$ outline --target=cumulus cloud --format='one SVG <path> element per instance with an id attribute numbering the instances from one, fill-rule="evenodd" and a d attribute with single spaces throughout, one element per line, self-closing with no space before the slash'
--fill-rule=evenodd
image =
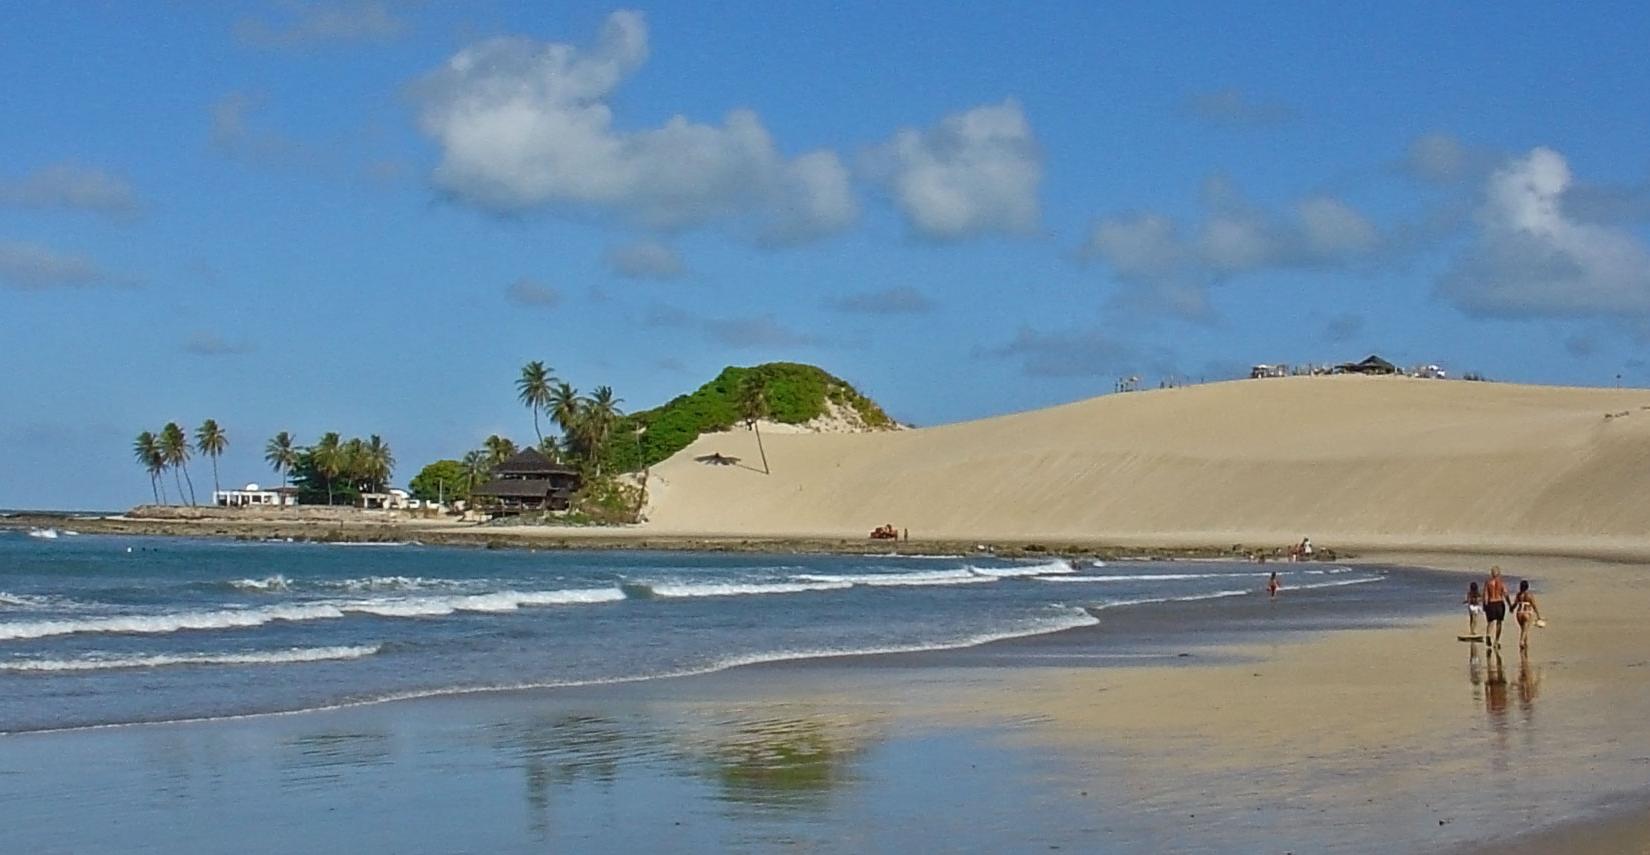
<path id="1" fill-rule="evenodd" d="M 1628 230 L 1578 220 L 1566 211 L 1566 197 L 1574 182 L 1566 158 L 1552 149 L 1538 148 L 1509 162 L 1489 178 L 1477 219 L 1478 231 L 1472 244 L 1439 282 L 1439 293 L 1470 314 L 1493 316 L 1650 316 L 1650 249 Z"/>
<path id="2" fill-rule="evenodd" d="M 1009 100 L 1000 104 L 981 106 L 943 118 L 938 125 L 928 130 L 903 129 L 885 144 L 866 153 L 866 173 L 883 184 L 914 232 L 927 239 L 955 240 L 993 233 L 1017 234 L 1032 231 L 1039 222 L 1038 189 L 1043 176 L 1042 156 L 1027 120 L 1017 102 Z"/>
<path id="3" fill-rule="evenodd" d="M 111 277 L 95 263 L 83 257 L 58 252 L 41 245 L 25 242 L 0 240 L 0 284 L 17 290 L 36 291 L 58 288 L 81 288 L 113 283 Z"/>
<path id="4" fill-rule="evenodd" d="M 562 300 L 560 292 L 553 288 L 523 277 L 511 283 L 505 290 L 507 299 L 517 305 L 540 308 L 552 308 L 560 304 Z"/>
<path id="5" fill-rule="evenodd" d="M 403 35 L 408 29 L 406 22 L 381 0 L 284 0 L 276 4 L 277 10 L 273 19 L 255 16 L 243 17 L 235 27 L 236 37 L 244 43 L 265 47 L 307 47 L 322 44 L 373 41 L 390 41 Z"/>
<path id="6" fill-rule="evenodd" d="M 1011 340 L 1000 346 L 976 349 L 976 355 L 1019 361 L 1023 373 L 1029 376 L 1060 378 L 1083 377 L 1112 377 L 1143 372 L 1167 373 L 1171 371 L 1171 360 L 1167 352 L 1161 349 L 1145 350 L 1099 329 L 1079 329 L 1041 331 L 1022 326 Z"/>
<path id="7" fill-rule="evenodd" d="M 1190 114 L 1212 124 L 1230 127 L 1265 127 L 1285 123 L 1294 118 L 1294 111 L 1285 104 L 1255 100 L 1236 88 L 1225 88 L 1214 91 L 1196 94 L 1187 99 L 1185 107 Z"/>
<path id="8" fill-rule="evenodd" d="M 140 206 L 136 193 L 127 181 L 102 170 L 68 163 L 62 163 L 43 167 L 16 179 L 0 179 L 0 204 L 26 208 L 81 210 L 118 218 L 129 218 L 138 213 Z"/>
<path id="9" fill-rule="evenodd" d="M 589 48 L 510 37 L 489 39 L 461 50 L 414 87 L 421 129 L 440 146 L 442 158 L 433 175 L 434 184 L 455 198 L 489 212 L 508 215 L 547 209 L 611 216 L 660 230 L 678 230 L 719 222 L 738 222 L 764 243 L 807 241 L 841 230 L 856 220 L 859 212 L 844 168 L 834 153 L 818 150 L 787 160 L 755 113 L 741 109 L 730 112 L 720 125 L 702 124 L 677 115 L 658 127 L 634 131 L 615 130 L 610 98 L 648 57 L 648 28 L 640 12 L 620 11 L 609 15 L 595 44 Z"/>
<path id="10" fill-rule="evenodd" d="M 188 354 L 211 357 L 240 355 L 251 353 L 254 349 L 250 343 L 243 341 L 231 341 L 216 333 L 201 331 L 193 334 L 183 343 L 183 350 Z"/>
<path id="11" fill-rule="evenodd" d="M 840 295 L 827 300 L 827 306 L 835 311 L 847 313 L 879 315 L 892 314 L 921 314 L 933 311 L 936 307 L 934 302 L 917 289 L 907 286 L 900 286 L 881 290 Z"/>
<path id="12" fill-rule="evenodd" d="M 1184 225 L 1165 215 L 1149 212 L 1107 216 L 1097 221 L 1081 250 L 1083 256 L 1106 263 L 1120 280 L 1132 287 L 1128 300 L 1188 317 L 1208 316 L 1208 288 L 1219 282 L 1255 271 L 1346 268 L 1374 262 L 1393 244 L 1368 218 L 1344 201 L 1327 195 L 1300 198 L 1281 214 L 1264 211 L 1248 204 L 1228 181 L 1214 180 L 1205 187 L 1206 216 L 1197 225 Z"/>
<path id="13" fill-rule="evenodd" d="M 639 241 L 623 245 L 611 247 L 604 253 L 604 259 L 613 273 L 626 278 L 667 280 L 681 277 L 685 271 L 681 258 L 674 248 L 658 241 Z"/>

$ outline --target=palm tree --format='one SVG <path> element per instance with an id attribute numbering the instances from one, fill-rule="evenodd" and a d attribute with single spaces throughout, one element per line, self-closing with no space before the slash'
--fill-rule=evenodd
<path id="1" fill-rule="evenodd" d="M 218 468 L 218 459 L 228 446 L 227 435 L 214 419 L 206 419 L 196 431 L 196 448 L 202 455 L 211 458 L 214 480 L 214 494 L 220 491 Z"/>
<path id="2" fill-rule="evenodd" d="M 144 431 L 137 436 L 133 446 L 134 458 L 145 467 L 151 479 L 152 494 L 156 503 L 161 504 L 160 483 L 160 476 L 166 468 L 165 459 L 158 441 L 152 432 Z"/>
<path id="3" fill-rule="evenodd" d="M 566 382 L 560 382 L 551 392 L 551 396 L 547 409 L 551 417 L 561 429 L 564 435 L 570 437 L 578 424 L 585 402 L 579 395 L 576 389 Z"/>
<path id="4" fill-rule="evenodd" d="M 159 440 L 166 463 L 173 468 L 176 482 L 178 470 L 182 469 L 183 477 L 189 486 L 189 502 L 192 506 L 196 504 L 194 489 L 187 468 L 187 461 L 191 453 L 191 449 L 186 434 L 176 422 L 169 422 L 162 429 Z M 181 500 L 183 493 L 183 482 L 177 482 Z"/>
<path id="5" fill-rule="evenodd" d="M 491 469 L 488 452 L 478 449 L 466 453 L 461 461 L 464 467 L 467 479 L 468 491 L 473 491 L 477 482 L 484 479 Z"/>
<path id="6" fill-rule="evenodd" d="M 482 444 L 487 456 L 488 468 L 492 469 L 518 452 L 515 442 L 495 434 L 488 437 Z"/>
<path id="7" fill-rule="evenodd" d="M 283 487 L 287 485 L 287 477 L 298 461 L 298 451 L 290 434 L 282 430 L 267 442 L 264 458 L 282 478 Z"/>
<path id="8" fill-rule="evenodd" d="M 341 448 L 341 471 L 346 481 L 358 492 L 368 492 L 369 473 L 365 445 L 360 438 L 354 437 L 344 442 Z"/>
<path id="9" fill-rule="evenodd" d="M 587 412 L 585 420 L 589 443 L 589 457 L 594 463 L 597 476 L 601 475 L 601 458 L 614 426 L 623 414 L 618 405 L 624 400 L 615 397 L 611 387 L 601 386 L 596 389 L 586 405 Z"/>
<path id="10" fill-rule="evenodd" d="M 759 421 L 769 416 L 769 406 L 766 395 L 766 378 L 754 370 L 745 375 L 738 388 L 736 403 L 739 412 L 748 427 L 755 432 L 763 467 L 764 474 L 771 474 L 760 434 Z"/>
<path id="11" fill-rule="evenodd" d="M 380 436 L 375 434 L 370 436 L 362 451 L 363 457 L 362 466 L 373 492 L 383 492 L 391 477 L 395 463 L 393 453 L 388 443 L 383 441 Z"/>
<path id="12" fill-rule="evenodd" d="M 542 361 L 535 360 L 524 365 L 516 385 L 520 402 L 531 409 L 533 413 L 535 433 L 542 444 L 543 437 L 539 424 L 539 414 L 541 409 L 548 410 L 552 398 L 551 385 L 556 379 Z"/>
<path id="13" fill-rule="evenodd" d="M 347 462 L 338 432 L 328 432 L 308 451 L 315 471 L 322 476 L 326 484 L 329 507 L 334 501 L 333 480 L 345 472 Z"/>

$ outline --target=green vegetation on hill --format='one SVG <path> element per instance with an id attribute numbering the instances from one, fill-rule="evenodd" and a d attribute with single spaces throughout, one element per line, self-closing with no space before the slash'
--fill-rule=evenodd
<path id="1" fill-rule="evenodd" d="M 761 384 L 770 421 L 800 425 L 828 413 L 827 401 L 859 417 L 866 427 L 874 429 L 892 428 L 895 424 L 880 407 L 846 382 L 817 367 L 794 363 L 771 363 L 750 367 L 727 366 L 717 377 L 694 392 L 680 396 L 659 407 L 623 417 L 612 432 L 613 440 L 607 450 L 610 471 L 632 471 L 656 464 L 688 446 L 702 433 L 729 429 L 744 419 L 740 406 L 740 389 L 752 375 Z"/>

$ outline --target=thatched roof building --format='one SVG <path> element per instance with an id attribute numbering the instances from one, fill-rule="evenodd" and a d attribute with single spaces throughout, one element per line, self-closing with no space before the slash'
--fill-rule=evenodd
<path id="1" fill-rule="evenodd" d="M 564 510 L 569 507 L 572 495 L 580 485 L 580 475 L 575 469 L 556 463 L 537 450 L 529 448 L 519 452 L 494 467 L 494 478 L 471 491 L 472 498 L 479 506 L 500 514 L 519 513 L 525 511 Z"/>

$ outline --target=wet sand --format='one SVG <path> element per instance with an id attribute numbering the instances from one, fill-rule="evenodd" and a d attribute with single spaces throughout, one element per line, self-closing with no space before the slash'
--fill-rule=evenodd
<path id="1" fill-rule="evenodd" d="M 1276 607 L 1303 609 L 1297 632 L 1254 631 L 1266 613 L 1211 610 L 1208 635 L 1151 636 L 1147 614 L 1088 633 L 959 653 L 761 666 L 692 678 L 554 691 L 467 695 L 286 716 L 0 738 L 0 849 L 7 851 L 299 851 L 347 846 L 365 851 L 895 851 L 1471 851 L 1489 836 L 1528 848 L 1558 839 L 1566 851 L 1614 852 L 1643 844 L 1642 807 L 1650 763 L 1650 705 L 1642 566 L 1546 559 L 1391 556 L 1394 561 L 1478 567 L 1498 559 L 1513 578 L 1533 575 L 1550 621 L 1526 661 L 1506 638 L 1499 667 L 1490 653 L 1456 641 L 1465 617 L 1424 608 L 1396 623 L 1304 608 L 1309 592 L 1285 592 Z"/>

